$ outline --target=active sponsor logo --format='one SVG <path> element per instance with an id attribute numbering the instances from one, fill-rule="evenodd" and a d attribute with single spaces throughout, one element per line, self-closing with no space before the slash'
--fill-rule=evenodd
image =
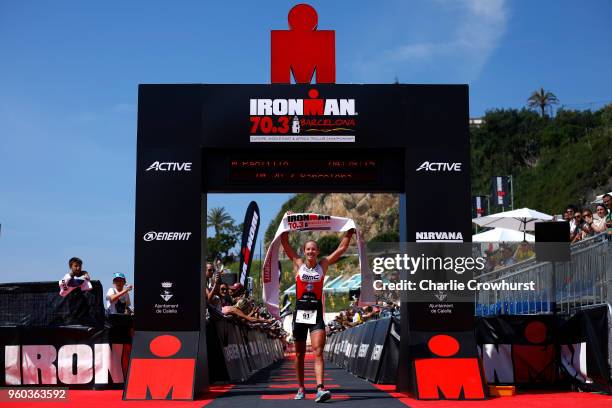
<path id="1" fill-rule="evenodd" d="M 463 237 L 461 232 L 416 232 L 416 242 L 463 242 Z"/>
<path id="2" fill-rule="evenodd" d="M 154 241 L 188 241 L 193 233 L 190 232 L 161 232 L 149 231 L 143 235 L 143 240 L 147 242 Z"/>
<path id="3" fill-rule="evenodd" d="M 192 172 L 192 162 L 166 162 L 154 161 L 146 170 L 147 172 L 150 171 L 175 172 Z"/>
<path id="4" fill-rule="evenodd" d="M 249 109 L 251 125 L 250 134 L 250 142 L 257 142 L 263 141 L 268 142 L 305 142 L 314 141 L 341 142 L 354 142 L 354 132 L 356 128 L 356 119 L 358 115 L 355 99 L 347 98 L 320 98 L 317 89 L 309 89 L 307 99 L 285 99 L 253 98 L 249 100 Z"/>
<path id="5" fill-rule="evenodd" d="M 424 161 L 416 170 L 417 172 L 421 171 L 434 172 L 461 172 L 462 163 L 460 162 L 449 163 L 445 162 L 434 162 Z"/>

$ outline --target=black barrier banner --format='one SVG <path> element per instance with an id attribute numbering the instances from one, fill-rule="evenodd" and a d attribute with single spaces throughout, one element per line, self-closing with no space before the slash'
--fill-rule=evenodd
<path id="1" fill-rule="evenodd" d="M 574 384 L 578 384 L 580 388 L 586 391 L 597 391 L 612 394 L 612 382 L 608 365 L 609 357 L 608 341 L 610 322 L 610 312 L 607 305 L 580 311 L 568 320 L 562 323 L 559 332 L 561 366 L 566 374 Z"/>
<path id="2" fill-rule="evenodd" d="M 363 333 L 357 354 L 357 360 L 354 372 L 354 374 L 362 378 L 366 378 L 366 372 L 368 364 L 369 358 L 371 355 L 373 349 L 372 344 L 372 339 L 375 331 L 376 325 L 376 321 L 367 321 L 363 326 Z"/>
<path id="3" fill-rule="evenodd" d="M 127 365 L 132 342 L 130 325 L 123 327 L 109 327 L 94 331 L 70 328 L 0 328 L 0 366 L 4 368 L 4 375 L 0 376 L 0 387 L 35 385 L 45 385 L 64 386 L 73 389 L 122 389 L 127 370 Z"/>
<path id="4" fill-rule="evenodd" d="M 92 282 L 92 290 L 82 292 L 80 288 L 72 291 L 65 297 L 60 296 L 58 282 L 33 282 L 0 284 L 0 297 L 2 301 L 2 307 L 0 307 L 0 326 L 12 326 L 32 328 L 37 327 L 45 328 L 77 325 L 101 328 L 104 324 L 105 314 L 103 306 L 103 296 L 102 285 L 98 280 Z"/>
<path id="5" fill-rule="evenodd" d="M 382 361 L 380 365 L 378 377 L 376 382 L 382 384 L 392 384 L 396 383 L 399 360 L 400 338 L 400 331 L 398 319 L 392 317 L 387 338 L 387 340 L 383 349 L 384 353 L 383 354 Z"/>
<path id="6" fill-rule="evenodd" d="M 248 278 L 252 261 L 253 252 L 256 244 L 256 240 L 260 223 L 260 216 L 259 209 L 255 201 L 251 201 L 246 211 L 243 226 L 239 267 L 240 278 L 239 282 L 246 287 L 247 278 Z"/>
<path id="7" fill-rule="evenodd" d="M 231 322 L 223 321 L 218 321 L 207 325 L 209 329 L 213 324 L 217 339 L 210 341 L 212 345 L 215 341 L 221 349 L 225 360 L 215 359 L 216 364 L 224 367 L 227 373 L 227 379 L 224 378 L 223 368 L 220 373 L 216 373 L 210 377 L 217 381 L 228 380 L 234 382 L 244 381 L 257 371 L 264 368 L 283 357 L 283 350 L 279 340 L 268 337 L 265 333 L 252 329 L 237 326 Z M 209 347 L 209 355 L 219 355 L 218 351 Z"/>
<path id="8" fill-rule="evenodd" d="M 365 376 L 367 379 L 373 382 L 378 382 L 379 369 L 384 355 L 384 350 L 391 324 L 391 318 L 388 318 L 377 320 L 371 342 L 371 350 L 367 364 Z"/>
<path id="9" fill-rule="evenodd" d="M 515 316 L 500 316 L 478 319 L 475 330 L 476 338 L 479 345 L 485 376 L 488 383 L 493 384 L 555 384 L 558 379 L 557 375 L 558 369 L 556 360 L 555 341 L 557 334 L 556 317 L 547 315 L 533 316 L 513 315 Z"/>

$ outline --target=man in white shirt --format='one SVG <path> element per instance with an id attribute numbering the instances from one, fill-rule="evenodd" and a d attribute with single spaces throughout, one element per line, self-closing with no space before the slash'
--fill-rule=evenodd
<path id="1" fill-rule="evenodd" d="M 122 273 L 118 272 L 113 274 L 113 287 L 108 289 L 106 296 L 106 309 L 108 314 L 132 314 L 129 292 L 133 289 L 133 285 L 125 285 L 126 281 L 126 276 Z"/>

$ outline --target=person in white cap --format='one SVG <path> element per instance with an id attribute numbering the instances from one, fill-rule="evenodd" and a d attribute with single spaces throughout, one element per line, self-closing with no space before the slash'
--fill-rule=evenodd
<path id="1" fill-rule="evenodd" d="M 134 287 L 131 285 L 126 285 L 126 276 L 122 273 L 118 272 L 113 274 L 113 287 L 108 289 L 106 296 L 106 309 L 108 314 L 132 314 L 131 303 L 129 293 Z"/>

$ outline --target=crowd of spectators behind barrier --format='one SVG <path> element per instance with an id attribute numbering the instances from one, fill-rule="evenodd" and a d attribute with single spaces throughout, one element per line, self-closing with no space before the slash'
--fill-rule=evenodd
<path id="1" fill-rule="evenodd" d="M 395 316 L 399 316 L 399 301 L 386 297 L 385 295 L 379 296 L 376 305 L 358 306 L 356 297 L 352 303 L 345 309 L 339 312 L 337 316 L 326 325 L 326 331 L 328 335 L 348 329 L 359 325 L 371 320 Z"/>
<path id="2" fill-rule="evenodd" d="M 229 285 L 221 280 L 222 266 L 220 263 L 207 263 L 205 272 L 207 284 L 206 290 L 207 304 L 207 320 L 227 320 L 253 328 L 261 330 L 274 337 L 282 337 L 286 336 L 286 332 L 282 328 L 282 323 L 278 320 L 272 317 L 263 304 L 257 302 L 249 296 L 248 292 L 245 287 L 239 283 Z"/>

